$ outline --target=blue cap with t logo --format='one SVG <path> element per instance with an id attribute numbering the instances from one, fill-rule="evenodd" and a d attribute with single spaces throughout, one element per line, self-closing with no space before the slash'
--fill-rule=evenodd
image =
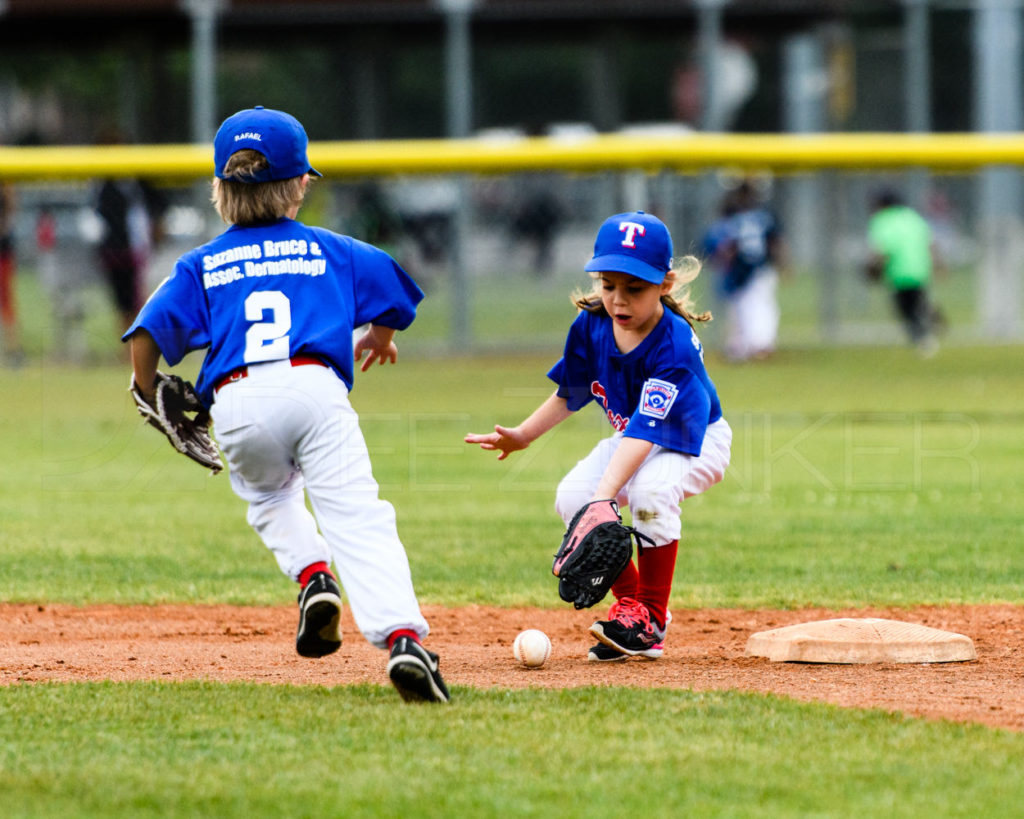
<path id="1" fill-rule="evenodd" d="M 586 272 L 618 272 L 627 274 L 651 283 L 660 284 L 671 267 L 673 247 L 668 229 L 658 218 L 643 211 L 636 211 L 615 215 L 605 220 L 598 232 L 594 247 L 594 256 L 585 266 Z"/>

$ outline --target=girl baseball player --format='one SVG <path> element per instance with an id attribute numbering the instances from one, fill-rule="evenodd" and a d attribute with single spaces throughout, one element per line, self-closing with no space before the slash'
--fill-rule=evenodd
<path id="1" fill-rule="evenodd" d="M 321 657 L 340 648 L 340 587 L 329 565 L 333 561 L 360 631 L 371 644 L 390 651 L 387 673 L 403 699 L 446 703 L 449 697 L 434 654 L 420 644 L 429 631 L 414 592 L 407 556 L 398 536 L 393 506 L 379 497 L 366 447 L 349 397 L 355 363 L 396 362 L 397 350 L 392 336 L 412 322 L 423 292 L 389 255 L 371 245 L 295 221 L 311 176 L 321 176 L 308 163 L 306 130 L 288 113 L 258 107 L 236 113 L 221 125 L 214 142 L 213 204 L 229 228 L 217 238 L 183 255 L 123 336 L 130 341 L 135 382 L 145 395 L 153 384 L 160 355 L 173 367 L 191 350 L 208 349 L 195 386 L 202 402 L 211 409 L 215 434 L 228 463 L 232 488 L 248 505 L 248 521 L 275 556 L 283 572 L 300 583 L 297 652 L 304 657 Z M 369 326 L 353 347 L 354 327 Z M 314 513 L 306 509 L 307 493 Z"/>
<path id="2" fill-rule="evenodd" d="M 692 325 L 710 319 L 710 313 L 693 314 L 686 285 L 699 274 L 699 261 L 685 256 L 678 267 L 672 267 L 672 241 L 666 226 L 654 216 L 641 211 L 612 216 L 603 223 L 597 235 L 593 258 L 584 266 L 596 283 L 592 293 L 574 298 L 580 312 L 570 328 L 562 357 L 547 374 L 557 385 L 555 392 L 515 428 L 496 425 L 492 434 L 468 434 L 464 440 L 498 452 L 500 460 L 519 450 L 593 400 L 597 402 L 612 426 L 614 434 L 603 440 L 565 476 L 557 488 L 555 509 L 567 524 L 580 507 L 593 500 L 613 498 L 631 510 L 633 526 L 650 540 L 611 587 L 616 599 L 606 619 L 595 622 L 589 632 L 600 641 L 587 652 L 590 661 L 615 661 L 631 656 L 661 657 L 669 618 L 668 606 L 681 531 L 680 504 L 684 498 L 701 493 L 722 479 L 729 462 L 732 432 L 722 413 L 716 390 L 704 367 L 703 349 Z"/>

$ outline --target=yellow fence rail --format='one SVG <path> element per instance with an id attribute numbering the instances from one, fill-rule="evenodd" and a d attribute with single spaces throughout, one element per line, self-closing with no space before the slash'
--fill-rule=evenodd
<path id="1" fill-rule="evenodd" d="M 329 177 L 456 173 L 499 174 L 520 171 L 558 170 L 573 172 L 638 169 L 653 172 L 664 170 L 691 172 L 709 168 L 771 169 L 777 171 L 807 171 L 827 168 L 857 170 L 920 167 L 961 172 L 991 165 L 1024 165 L 1024 134 L 825 134 L 821 135 L 699 134 L 662 136 L 604 135 L 576 138 L 553 138 L 312 142 L 309 151 L 312 165 Z M 135 145 L 127 146 L 0 147 L 0 178 L 14 181 L 139 176 L 188 181 L 212 175 L 212 147 L 192 145 Z"/>

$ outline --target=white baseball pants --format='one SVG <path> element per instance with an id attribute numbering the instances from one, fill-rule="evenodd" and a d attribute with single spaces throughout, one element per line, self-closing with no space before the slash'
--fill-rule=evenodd
<path id="1" fill-rule="evenodd" d="M 344 383 L 328 368 L 314 365 L 292 367 L 289 360 L 251 365 L 246 378 L 226 384 L 217 392 L 211 412 L 215 434 L 228 463 L 232 489 L 249 504 L 247 520 L 276 558 L 281 570 L 294 580 L 306 566 L 319 561 L 333 563 L 359 629 L 371 644 L 385 649 L 388 635 L 397 629 L 411 629 L 423 639 L 430 629 L 419 608 L 404 547 L 399 538 L 393 506 L 379 497 L 366 445 Z M 313 514 L 306 508 L 305 493 L 309 496 Z"/>
<path id="2" fill-rule="evenodd" d="M 700 456 L 691 456 L 655 445 L 616 499 L 621 508 L 630 508 L 633 526 L 660 546 L 679 539 L 681 534 L 680 505 L 685 498 L 701 493 L 722 480 L 730 460 L 732 430 L 724 418 L 708 426 Z M 623 437 L 621 432 L 603 440 L 563 478 L 557 489 L 555 508 L 567 525 L 581 506 L 590 501 L 611 458 Z"/>
<path id="3" fill-rule="evenodd" d="M 763 267 L 758 270 L 744 287 L 730 296 L 727 305 L 727 328 L 726 353 L 733 360 L 741 361 L 756 356 L 775 352 L 780 321 L 780 309 L 777 296 L 778 272 L 772 267 Z"/>

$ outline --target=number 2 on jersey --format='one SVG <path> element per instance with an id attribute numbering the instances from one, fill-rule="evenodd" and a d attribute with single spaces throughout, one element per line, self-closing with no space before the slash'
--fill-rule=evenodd
<path id="1" fill-rule="evenodd" d="M 291 328 L 291 317 L 290 302 L 286 295 L 279 291 L 257 291 L 250 294 L 245 300 L 244 304 L 246 320 L 253 323 L 246 332 L 245 339 L 244 362 L 253 363 L 287 359 L 290 355 L 289 332 Z"/>

